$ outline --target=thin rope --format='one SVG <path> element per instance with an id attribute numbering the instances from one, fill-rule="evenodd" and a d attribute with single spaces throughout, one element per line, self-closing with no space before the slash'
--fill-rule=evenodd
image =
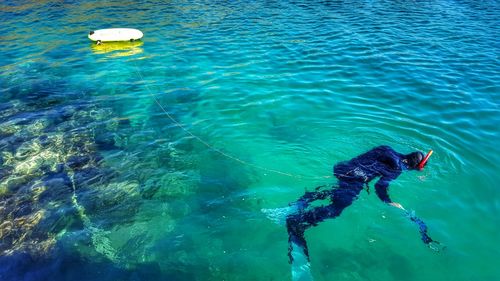
<path id="1" fill-rule="evenodd" d="M 153 92 L 145 81 L 143 76 L 134 61 L 136 71 L 148 92 L 148 93 L 153 99 L 163 112 L 174 124 L 180 128 L 187 134 L 197 140 L 211 150 L 216 152 L 225 157 L 241 164 L 245 165 L 261 170 L 271 173 L 279 174 L 279 175 L 301 179 L 313 179 L 313 180 L 330 178 L 333 176 L 321 176 L 315 177 L 300 175 L 289 173 L 274 169 L 272 169 L 257 165 L 241 159 L 227 153 L 213 146 L 206 141 L 196 135 L 179 122 L 173 117 L 168 112 L 158 100 Z"/>
<path id="2" fill-rule="evenodd" d="M 78 202 L 76 191 L 76 186 L 74 178 L 74 171 L 67 174 L 69 175 L 72 186 L 72 192 L 71 201 L 79 216 L 83 223 L 84 227 L 88 232 L 90 234 L 91 242 L 97 252 L 102 254 L 110 260 L 114 262 L 120 261 L 116 249 L 112 245 L 111 241 L 107 236 L 108 232 L 95 226 L 85 212 L 85 208 Z"/>

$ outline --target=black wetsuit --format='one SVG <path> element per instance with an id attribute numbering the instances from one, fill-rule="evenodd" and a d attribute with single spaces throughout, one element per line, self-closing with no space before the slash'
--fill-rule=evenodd
<path id="1" fill-rule="evenodd" d="M 379 179 L 375 184 L 375 189 L 376 193 L 381 200 L 386 203 L 391 203 L 388 193 L 389 182 L 395 179 L 405 170 L 417 168 L 419 159 L 423 158 L 420 152 L 405 155 L 397 152 L 388 146 L 379 146 L 357 157 L 347 161 L 336 164 L 333 169 L 333 173 L 338 180 L 338 186 L 332 189 L 322 191 L 318 189 L 312 192 L 306 192 L 298 201 L 294 203 L 298 208 L 298 212 L 288 215 L 286 222 L 290 241 L 301 247 L 308 258 L 309 258 L 306 242 L 304 236 L 304 231 L 308 228 L 316 225 L 323 220 L 336 217 L 357 198 L 358 194 L 362 191 L 365 186 L 368 188 L 368 183 L 377 177 Z M 310 203 L 316 200 L 322 200 L 329 199 L 331 204 L 307 209 Z M 416 216 L 414 221 L 422 224 L 421 229 L 424 233 L 429 242 L 433 241 L 426 234 L 426 226 Z M 291 249 L 291 244 L 290 242 L 289 257 L 292 262 Z"/>

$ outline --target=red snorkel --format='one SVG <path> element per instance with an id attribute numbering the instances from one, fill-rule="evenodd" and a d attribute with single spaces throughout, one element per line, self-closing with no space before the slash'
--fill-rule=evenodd
<path id="1" fill-rule="evenodd" d="M 434 150 L 430 150 L 424 158 L 418 165 L 418 169 L 420 170 L 424 170 L 423 169 L 427 162 L 430 156 L 432 155 L 433 151 Z"/>

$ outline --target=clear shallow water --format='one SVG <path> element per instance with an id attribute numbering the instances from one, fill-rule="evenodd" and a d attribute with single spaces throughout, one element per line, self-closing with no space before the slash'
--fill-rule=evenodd
<path id="1" fill-rule="evenodd" d="M 499 142 L 499 4 L 495 1 L 386 2 L 382 1 L 309 3 L 305 2 L 150 2 L 137 6 L 133 2 L 63 3 L 51 2 L 1 3 L 1 33 L 0 194 L 1 280 L 290 280 L 285 228 L 268 220 L 260 209 L 282 207 L 318 185 L 335 183 L 329 176 L 334 163 L 351 158 L 375 146 L 387 144 L 402 152 L 433 149 L 435 153 L 424 172 L 402 174 L 391 186 L 391 197 L 427 221 L 431 236 L 447 245 L 446 251 L 437 254 L 424 247 L 414 226 L 396 210 L 385 207 L 374 195 L 365 193 L 340 216 L 307 232 L 314 280 L 496 280 L 500 274 L 495 262 L 500 254 L 497 241 L 499 202 L 498 180 Z M 142 44 L 93 46 L 85 36 L 89 30 L 124 25 L 141 29 L 146 34 Z M 168 119 L 158 103 L 190 132 L 217 150 L 211 149 Z M 245 162 L 234 161 L 216 150 Z"/>

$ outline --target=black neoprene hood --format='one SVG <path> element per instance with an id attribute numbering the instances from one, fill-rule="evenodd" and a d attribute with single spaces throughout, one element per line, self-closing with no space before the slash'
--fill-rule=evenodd
<path id="1" fill-rule="evenodd" d="M 417 169 L 419 164 L 424 158 L 424 156 L 422 152 L 413 152 L 405 156 L 408 162 L 408 165 L 409 169 Z"/>

